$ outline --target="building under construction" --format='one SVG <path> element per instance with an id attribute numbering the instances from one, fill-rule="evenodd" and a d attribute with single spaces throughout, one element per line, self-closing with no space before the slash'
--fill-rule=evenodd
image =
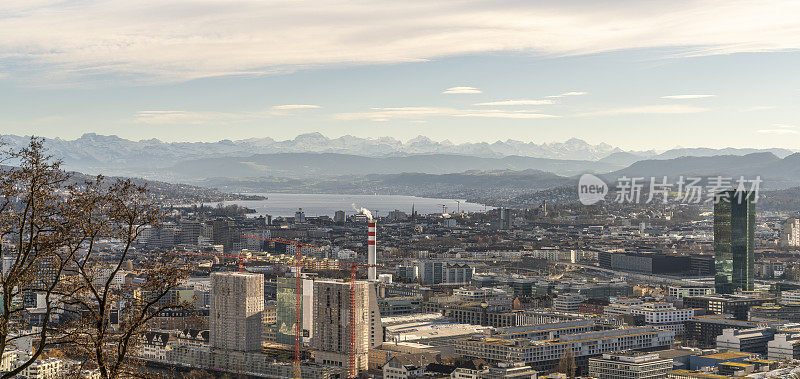
<path id="1" fill-rule="evenodd" d="M 322 364 L 343 367 L 348 367 L 350 360 L 350 352 L 353 352 L 355 366 L 357 370 L 366 370 L 368 365 L 368 352 L 373 339 L 370 331 L 379 328 L 380 316 L 374 296 L 370 296 L 370 292 L 374 291 L 374 287 L 366 281 L 356 281 L 354 295 L 351 300 L 351 283 L 342 281 L 322 280 L 315 280 L 314 285 L 314 305 L 313 310 L 314 336 L 312 340 L 312 345 L 316 362 Z M 351 320 L 351 309 L 355 318 Z"/>
<path id="2" fill-rule="evenodd" d="M 263 275 L 250 273 L 222 272 L 211 275 L 212 282 L 210 326 L 210 344 L 212 349 L 217 349 L 239 351 L 260 351 L 262 347 L 262 322 L 264 306 Z"/>

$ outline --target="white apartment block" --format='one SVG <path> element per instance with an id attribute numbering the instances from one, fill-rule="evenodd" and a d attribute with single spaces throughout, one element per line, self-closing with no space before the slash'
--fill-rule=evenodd
<path id="1" fill-rule="evenodd" d="M 713 287 L 682 286 L 681 286 L 668 286 L 668 296 L 678 299 L 683 299 L 684 297 L 695 296 L 702 296 L 712 294 L 715 292 Z"/>
<path id="2" fill-rule="evenodd" d="M 795 247 L 800 246 L 800 218 L 794 217 L 786 220 L 783 224 L 783 229 L 780 235 L 780 245 L 784 246 Z"/>
<path id="3" fill-rule="evenodd" d="M 638 315 L 643 315 L 646 323 L 664 329 L 673 331 L 678 335 L 684 334 L 684 322 L 695 316 L 695 309 L 677 309 L 670 303 L 646 303 L 636 299 L 632 299 L 625 303 L 621 302 L 610 304 L 604 308 L 604 314 L 615 315 L 625 314 Z"/>
<path id="4" fill-rule="evenodd" d="M 63 378 L 69 375 L 74 375 L 75 368 L 79 367 L 80 363 L 76 361 L 57 358 L 49 358 L 45 359 L 39 359 L 35 361 L 30 365 L 21 371 L 17 376 L 29 379 L 58 379 Z M 100 379 L 100 372 L 97 370 L 82 370 L 77 376 L 82 378 L 91 379 Z"/>
<path id="5" fill-rule="evenodd" d="M 13 366 L 17 360 L 20 354 L 20 352 L 16 350 L 6 350 L 2 353 L 2 357 L 0 360 L 0 372 L 10 371 L 15 366 Z"/>

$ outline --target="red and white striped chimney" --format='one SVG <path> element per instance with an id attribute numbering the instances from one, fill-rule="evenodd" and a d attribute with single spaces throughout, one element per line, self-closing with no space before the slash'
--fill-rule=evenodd
<path id="1" fill-rule="evenodd" d="M 376 223 L 373 219 L 368 222 L 368 281 L 377 281 L 376 254 Z"/>

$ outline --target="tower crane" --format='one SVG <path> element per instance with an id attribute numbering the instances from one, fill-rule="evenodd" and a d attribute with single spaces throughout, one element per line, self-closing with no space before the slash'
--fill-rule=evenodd
<path id="1" fill-rule="evenodd" d="M 294 356 L 292 374 L 292 378 L 301 378 L 301 370 L 300 363 L 302 359 L 303 338 L 302 319 L 302 312 L 301 308 L 302 302 L 302 281 L 300 272 L 302 256 L 301 251 L 303 246 L 314 247 L 320 247 L 316 245 L 304 243 L 296 240 L 281 239 L 275 238 L 267 238 L 245 234 L 243 237 L 269 242 L 278 243 L 295 246 L 294 272 L 295 280 L 295 333 Z"/>
<path id="2" fill-rule="evenodd" d="M 198 256 L 214 258 L 225 258 L 236 259 L 238 262 L 238 272 L 241 273 L 243 272 L 243 260 L 247 258 L 242 256 L 241 252 L 237 254 L 215 253 L 210 252 L 190 251 L 176 251 L 171 251 L 171 254 Z"/>
<path id="3" fill-rule="evenodd" d="M 303 246 L 314 247 L 320 247 L 316 245 L 304 243 L 294 240 L 267 238 L 249 235 L 244 235 L 244 237 L 270 242 L 279 243 L 295 246 L 295 257 L 294 261 L 296 285 L 295 292 L 295 301 L 296 305 L 295 314 L 295 342 L 293 372 L 293 378 L 301 378 L 300 364 L 302 357 L 302 316 L 300 307 L 302 303 L 302 281 L 300 275 L 301 257 L 301 249 Z M 348 378 L 357 378 L 358 374 L 358 369 L 356 363 L 356 312 L 357 284 L 357 273 L 358 267 L 377 267 L 377 265 L 351 263 L 350 288 L 349 337 L 348 366 Z"/>

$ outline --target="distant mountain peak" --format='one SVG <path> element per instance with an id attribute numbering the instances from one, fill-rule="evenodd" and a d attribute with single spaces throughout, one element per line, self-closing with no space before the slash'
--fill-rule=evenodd
<path id="1" fill-rule="evenodd" d="M 591 162 L 598 163 L 595 167 L 618 169 L 644 159 L 669 159 L 684 156 L 744 155 L 755 153 L 766 153 L 752 157 L 767 161 L 777 159 L 765 154 L 773 154 L 779 158 L 792 157 L 788 161 L 800 160 L 800 155 L 793 155 L 793 151 L 781 149 L 676 149 L 657 154 L 653 151 L 625 152 L 621 149 L 605 143 L 591 144 L 580 138 L 571 138 L 565 141 L 540 143 L 512 139 L 467 143 L 454 143 L 447 139 L 437 141 L 421 134 L 404 142 L 392 137 L 361 137 L 350 135 L 330 138 L 319 132 L 311 132 L 298 135 L 292 139 L 278 140 L 268 136 L 236 140 L 224 140 L 213 142 L 165 142 L 155 138 L 133 141 L 114 135 L 87 133 L 73 140 L 56 138 L 45 140 L 51 154 L 63 160 L 68 169 L 85 172 L 90 174 L 101 173 L 112 175 L 141 176 L 156 179 L 166 179 L 169 174 L 164 169 L 181 162 L 220 158 L 247 157 L 256 155 L 318 153 L 338 154 L 361 157 L 407 157 L 423 155 L 430 156 L 459 156 L 453 159 L 464 161 L 467 157 L 484 158 L 512 158 L 507 160 L 512 166 L 506 169 L 517 169 L 514 157 L 545 159 L 555 159 L 585 166 Z M 12 149 L 26 145 L 29 137 L 11 135 L 1 137 Z M 560 168 L 548 166 L 535 167 L 555 172 Z M 260 172 L 276 167 L 263 167 Z M 467 166 L 463 169 L 480 168 Z"/>

